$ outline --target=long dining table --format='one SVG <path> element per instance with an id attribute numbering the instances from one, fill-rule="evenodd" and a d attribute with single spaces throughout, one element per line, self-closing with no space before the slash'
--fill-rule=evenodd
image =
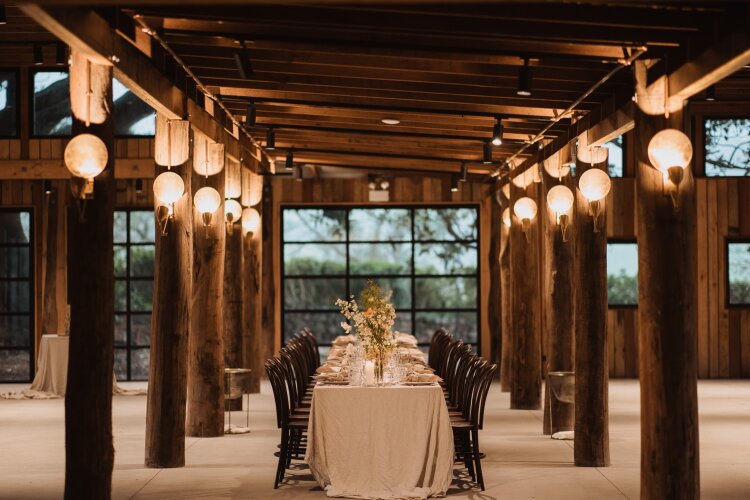
<path id="1" fill-rule="evenodd" d="M 445 495 L 451 483 L 454 453 L 453 438 L 449 415 L 442 389 L 439 384 L 408 385 L 398 384 L 379 387 L 319 383 L 314 387 L 309 420 L 306 460 L 313 475 L 329 497 L 343 497 L 369 499 L 418 499 Z M 411 352 L 415 352 L 416 342 L 414 338 Z"/>

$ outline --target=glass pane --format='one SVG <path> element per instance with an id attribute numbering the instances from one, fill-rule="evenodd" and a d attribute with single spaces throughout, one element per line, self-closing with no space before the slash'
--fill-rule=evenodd
<path id="1" fill-rule="evenodd" d="M 150 349 L 147 348 L 131 349 L 131 380 L 136 380 L 143 381 L 148 380 L 149 367 Z"/>
<path id="2" fill-rule="evenodd" d="M 412 320 L 410 311 L 397 311 L 396 319 L 394 323 L 393 330 L 395 332 L 400 332 L 412 334 L 413 330 Z"/>
<path id="3" fill-rule="evenodd" d="M 151 314 L 131 314 L 131 345 L 136 346 L 150 346 Z"/>
<path id="4" fill-rule="evenodd" d="M 114 304 L 115 311 L 122 312 L 127 312 L 127 282 L 123 280 L 115 280 L 115 306 Z"/>
<path id="5" fill-rule="evenodd" d="M 0 247 L 0 278 L 27 278 L 30 274 L 29 247 L 25 246 L 22 247 Z"/>
<path id="6" fill-rule="evenodd" d="M 346 246 L 342 244 L 320 244 L 309 243 L 305 244 L 285 244 L 283 249 L 284 255 L 284 273 L 288 276 L 321 275 L 340 275 L 346 273 Z"/>
<path id="7" fill-rule="evenodd" d="M 729 304 L 750 304 L 750 243 L 746 242 L 744 243 L 728 243 L 728 266 L 729 288 Z"/>
<path id="8" fill-rule="evenodd" d="M 128 248 L 130 248 L 130 273 L 131 277 L 153 277 L 154 273 L 155 245 L 133 245 Z"/>
<path id="9" fill-rule="evenodd" d="M 346 283 L 344 278 L 336 279 L 322 279 L 314 278 L 310 279 L 294 278 L 287 278 L 284 282 L 284 305 L 287 310 L 296 309 L 331 309 L 336 310 L 335 301 L 340 298 L 346 298 Z"/>
<path id="10" fill-rule="evenodd" d="M 155 217 L 153 211 L 130 211 L 130 226 L 129 230 L 131 243 L 150 243 L 155 241 Z"/>
<path id="11" fill-rule="evenodd" d="M 12 137 L 17 136 L 18 132 L 17 126 L 18 112 L 17 76 L 15 72 L 2 71 L 0 74 L 0 136 L 5 137 Z"/>
<path id="12" fill-rule="evenodd" d="M 636 243 L 608 243 L 607 248 L 607 269 L 608 301 L 609 305 L 637 305 L 638 299 L 638 249 Z"/>
<path id="13" fill-rule="evenodd" d="M 118 381 L 122 381 L 127 380 L 127 353 L 126 349 L 122 348 L 116 348 L 114 351 L 114 366 L 115 376 Z"/>
<path id="14" fill-rule="evenodd" d="M 477 239 L 477 223 L 478 211 L 473 208 L 432 208 L 415 210 L 415 240 L 472 240 Z"/>
<path id="15" fill-rule="evenodd" d="M 0 244 L 25 244 L 30 242 L 31 220 L 29 211 L 0 211 Z"/>
<path id="16" fill-rule="evenodd" d="M 286 341 L 291 338 L 303 328 L 308 328 L 314 333 L 318 342 L 324 345 L 329 344 L 338 336 L 344 334 L 339 324 L 345 319 L 339 312 L 325 313 L 288 313 L 284 314 L 284 340 Z"/>
<path id="17" fill-rule="evenodd" d="M 33 134 L 37 136 L 65 136 L 70 135 L 72 122 L 69 89 L 69 80 L 67 72 L 59 71 L 43 71 L 34 73 L 33 82 L 34 89 L 33 102 Z"/>
<path id="18" fill-rule="evenodd" d="M 418 312 L 416 315 L 416 329 L 415 334 L 420 343 L 429 343 L 435 331 L 440 328 L 444 328 L 457 339 L 461 339 L 469 343 L 477 343 L 477 312 Z"/>
<path id="19" fill-rule="evenodd" d="M 151 311 L 153 306 L 153 280 L 130 280 L 130 311 L 146 312 Z"/>
<path id="20" fill-rule="evenodd" d="M 377 276 L 382 275 L 411 274 L 411 265 L 412 249 L 410 243 L 373 243 L 350 244 L 350 274 L 355 275 Z"/>
<path id="21" fill-rule="evenodd" d="M 325 241 L 346 241 L 346 211 L 339 209 L 283 209 L 283 235 L 284 241 L 316 242 Z"/>
<path id="22" fill-rule="evenodd" d="M 115 135 L 122 136 L 153 136 L 155 133 L 155 114 L 154 110 L 134 94 L 117 80 L 113 78 L 113 89 L 114 121 Z"/>
<path id="23" fill-rule="evenodd" d="M 4 281 L 0 280 L 0 313 L 17 313 L 30 312 L 31 308 L 30 283 L 26 281 Z"/>
<path id="24" fill-rule="evenodd" d="M 31 346 L 30 320 L 29 316 L 0 316 L 0 346 L 7 347 L 27 347 Z"/>
<path id="25" fill-rule="evenodd" d="M 470 308 L 475 309 L 477 306 L 477 283 L 476 278 L 458 278 L 447 277 L 443 278 L 419 278 L 415 279 L 415 286 L 416 308 L 427 309 Z"/>
<path id="26" fill-rule="evenodd" d="M 623 177 L 623 162 L 624 158 L 623 147 L 623 139 L 622 135 L 617 137 L 603 145 L 608 149 L 609 171 L 610 177 Z"/>
<path id="27" fill-rule="evenodd" d="M 750 176 L 750 118 L 730 118 L 728 119 L 708 119 L 704 120 L 705 140 L 705 176 Z"/>
<path id="28" fill-rule="evenodd" d="M 415 245 L 415 274 L 476 274 L 477 258 L 476 243 L 424 243 Z"/>
<path id="29" fill-rule="evenodd" d="M 114 247 L 114 273 L 116 277 L 125 277 L 127 274 L 127 250 L 126 246 L 116 245 Z"/>
<path id="30" fill-rule="evenodd" d="M 25 350 L 0 350 L 0 380 L 5 381 L 31 381 L 30 364 L 30 352 Z"/>
<path id="31" fill-rule="evenodd" d="M 123 211 L 115 211 L 114 216 L 114 243 L 127 243 L 127 212 Z"/>
<path id="32" fill-rule="evenodd" d="M 115 314 L 115 346 L 123 346 L 127 344 L 127 315 L 123 314 Z"/>
<path id="33" fill-rule="evenodd" d="M 409 209 L 353 209 L 350 213 L 350 241 L 411 241 L 411 217 Z"/>
<path id="34" fill-rule="evenodd" d="M 411 307 L 411 282 L 410 278 L 389 278 L 373 277 L 374 281 L 380 286 L 383 291 L 393 291 L 391 301 L 396 309 L 407 309 Z M 367 278 L 361 279 L 352 279 L 350 282 L 350 292 L 358 299 L 367 282 Z"/>

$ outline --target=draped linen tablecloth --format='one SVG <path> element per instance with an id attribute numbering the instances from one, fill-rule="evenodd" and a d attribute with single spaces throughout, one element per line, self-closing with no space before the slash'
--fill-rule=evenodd
<path id="1" fill-rule="evenodd" d="M 407 386 L 375 387 L 318 385 L 314 388 L 309 422 L 306 461 L 316 479 L 330 497 L 345 497 L 369 499 L 421 499 L 433 496 L 444 496 L 451 483 L 454 451 L 451 424 L 442 389 L 438 386 Z"/>
<path id="2" fill-rule="evenodd" d="M 60 396 L 64 396 L 66 392 L 67 373 L 69 352 L 69 336 L 47 335 L 43 335 L 41 341 L 38 359 L 38 369 L 35 377 L 29 390 L 55 394 Z"/>

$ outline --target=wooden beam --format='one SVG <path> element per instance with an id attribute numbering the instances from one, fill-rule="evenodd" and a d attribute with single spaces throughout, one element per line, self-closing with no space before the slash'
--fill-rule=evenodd
<path id="1" fill-rule="evenodd" d="M 0 160 L 0 180 L 47 180 L 70 179 L 70 173 L 65 166 L 63 159 L 31 160 Z M 149 158 L 141 159 L 114 159 L 115 179 L 130 179 L 141 178 L 146 179 L 154 177 L 154 160 Z"/>
<path id="2" fill-rule="evenodd" d="M 601 146 L 610 141 L 632 130 L 634 126 L 634 102 L 627 102 L 624 106 L 617 110 L 606 118 L 593 126 L 587 131 L 587 140 L 590 147 Z"/>

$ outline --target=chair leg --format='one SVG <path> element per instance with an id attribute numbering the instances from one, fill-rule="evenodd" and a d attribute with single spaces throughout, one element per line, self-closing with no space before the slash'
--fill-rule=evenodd
<path id="1" fill-rule="evenodd" d="M 281 440 L 278 464 L 274 486 L 274 490 L 278 488 L 279 484 L 283 479 L 285 470 L 285 465 L 287 460 L 289 433 L 288 429 L 286 427 L 282 427 Z"/>
<path id="2" fill-rule="evenodd" d="M 472 454 L 476 465 L 476 469 L 477 481 L 480 486 L 482 491 L 486 490 L 485 489 L 481 465 L 481 461 L 479 448 L 478 437 L 478 429 L 474 428 L 472 431 Z"/>

